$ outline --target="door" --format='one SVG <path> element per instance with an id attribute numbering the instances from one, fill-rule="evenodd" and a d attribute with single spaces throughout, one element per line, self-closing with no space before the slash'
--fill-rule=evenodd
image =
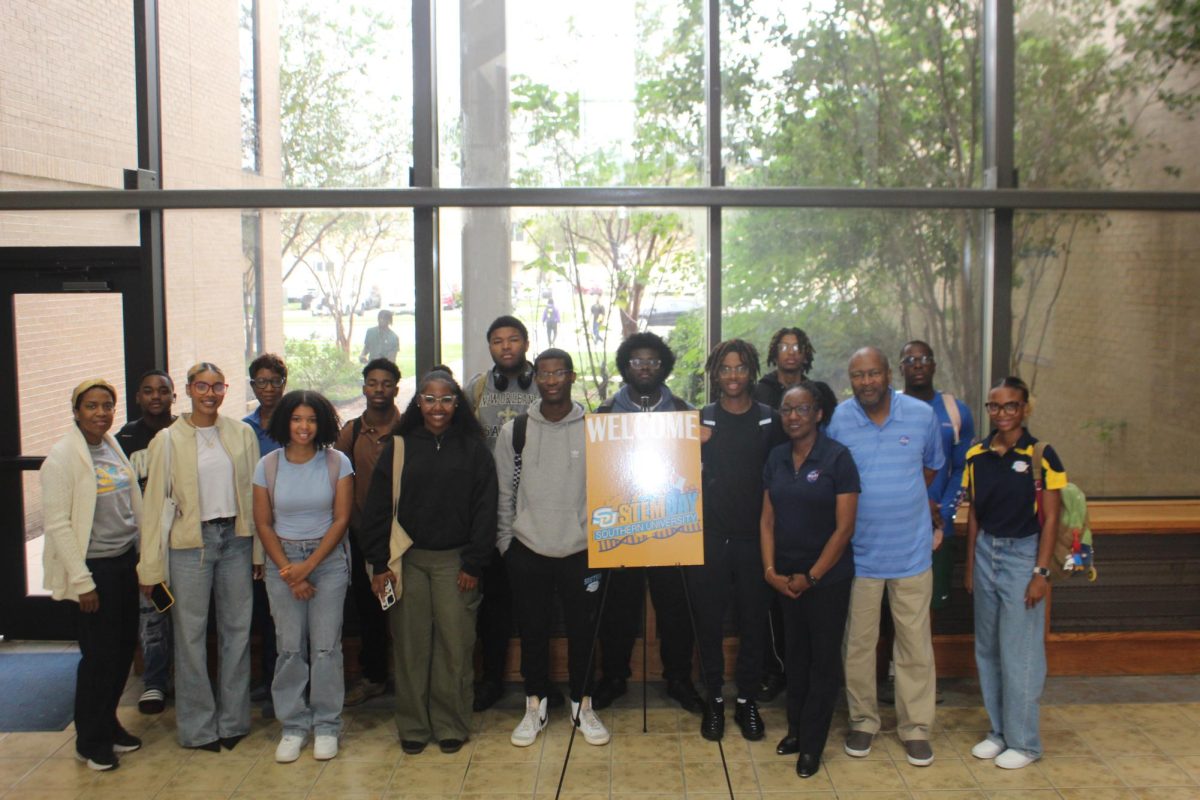
<path id="1" fill-rule="evenodd" d="M 47 452 L 74 424 L 70 402 L 71 389 L 87 377 L 104 377 L 118 390 L 117 414 L 111 433 L 115 433 L 135 407 L 131 394 L 141 373 L 153 367 L 153 314 L 137 312 L 150 307 L 142 296 L 141 257 L 137 247 L 92 247 L 84 248 L 0 248 L 0 635 L 10 639 L 76 639 L 74 603 L 54 602 L 42 587 L 42 506 L 38 471 Z"/>

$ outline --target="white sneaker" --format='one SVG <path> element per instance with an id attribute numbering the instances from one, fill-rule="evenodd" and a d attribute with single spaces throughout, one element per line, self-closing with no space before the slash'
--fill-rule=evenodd
<path id="1" fill-rule="evenodd" d="M 589 744 L 598 746 L 608 744 L 612 736 L 596 714 L 592 707 L 592 700 L 590 696 L 586 696 L 579 702 L 571 701 L 571 720 L 578 720 L 577 725 L 585 740 Z"/>
<path id="2" fill-rule="evenodd" d="M 339 744 L 338 736 L 329 734 L 318 734 L 315 736 L 313 754 L 314 758 L 321 761 L 330 760 L 337 756 Z"/>
<path id="3" fill-rule="evenodd" d="M 972 748 L 971 753 L 975 758 L 987 760 L 994 759 L 1006 749 L 1003 745 L 997 743 L 989 738 L 986 738 L 979 742 Z"/>
<path id="4" fill-rule="evenodd" d="M 1033 763 L 1036 759 L 1021 751 L 1009 748 L 1005 750 L 995 758 L 994 763 L 996 766 L 1004 769 L 1021 769 Z"/>
<path id="5" fill-rule="evenodd" d="M 306 741 L 306 736 L 299 734 L 284 734 L 281 739 L 277 747 L 275 754 L 275 760 L 279 763 L 290 763 L 297 760 Z"/>
<path id="6" fill-rule="evenodd" d="M 527 696 L 526 711 L 524 717 L 514 730 L 510 738 L 511 743 L 515 746 L 524 747 L 532 745 L 541 731 L 546 727 L 548 719 L 548 702 L 546 698 L 540 698 L 536 696 Z"/>

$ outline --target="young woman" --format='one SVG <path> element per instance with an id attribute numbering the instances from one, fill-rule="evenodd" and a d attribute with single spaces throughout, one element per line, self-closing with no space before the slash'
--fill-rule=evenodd
<path id="1" fill-rule="evenodd" d="M 454 377 L 444 370 L 435 370 L 425 375 L 378 460 L 362 517 L 361 544 L 366 562 L 374 569 L 373 589 L 378 596 L 399 577 L 398 600 L 389 613 L 393 643 L 397 726 L 403 750 L 411 755 L 422 751 L 430 740 L 438 740 L 442 752 L 456 753 L 468 738 L 472 705 L 472 655 L 479 598 L 479 577 L 496 544 L 498 487 L 493 458 L 484 441 L 483 432 Z M 392 485 L 395 438 L 403 438 L 404 456 L 396 518 L 414 543 L 403 557 L 400 577 L 388 569 L 390 532 L 393 512 Z"/>
<path id="2" fill-rule="evenodd" d="M 854 565 L 849 544 L 854 528 L 860 484 L 858 472 L 849 450 L 820 431 L 822 416 L 819 390 L 806 380 L 786 391 L 779 410 L 789 442 L 772 449 L 763 472 L 765 488 L 760 530 L 765 581 L 782 596 L 786 642 L 787 709 L 788 732 L 775 749 L 779 755 L 799 754 L 796 770 L 801 779 L 811 777 L 820 769 L 820 759 L 828 734 L 841 677 L 841 647 L 848 612 Z"/>
<path id="3" fill-rule="evenodd" d="M 181 746 L 217 752 L 223 746 L 231 750 L 250 729 L 249 678 L 249 631 L 252 603 L 252 569 L 261 576 L 262 554 L 254 535 L 251 480 L 258 457 L 258 442 L 253 430 L 246 423 L 218 415 L 228 387 L 221 369 L 203 361 L 188 369 L 186 391 L 193 409 L 155 437 L 150 444 L 141 558 L 137 569 L 143 593 L 149 596 L 155 585 L 168 579 L 175 601 L 172 611 L 175 658 L 177 735 Z M 219 653 L 216 697 L 207 670 L 207 632 L 210 595 L 215 603 Z M 168 496 L 176 503 L 176 513 L 165 543 L 160 520 Z"/>
<path id="4" fill-rule="evenodd" d="M 103 379 L 95 378 L 80 383 L 71 396 L 75 425 L 52 447 L 40 470 L 44 524 L 44 584 L 55 599 L 72 601 L 79 605 L 79 645 L 81 654 L 75 691 L 76 755 L 92 769 L 103 772 L 118 767 L 117 754 L 140 749 L 141 741 L 124 730 L 115 714 L 131 666 L 137 639 L 139 613 L 136 570 L 138 525 L 141 514 L 141 498 L 135 471 L 109 432 L 114 420 L 116 390 Z"/>
<path id="5" fill-rule="evenodd" d="M 963 482 L 970 498 L 965 586 L 974 596 L 975 653 L 982 695 L 992 728 L 987 737 L 973 747 L 972 755 L 1006 769 L 1021 769 L 1042 756 L 1039 728 L 1039 704 L 1046 673 L 1044 638 L 1045 609 L 1041 604 L 1047 592 L 1061 500 L 1059 491 L 1067 482 L 1065 471 L 1055 451 L 1047 445 L 1041 457 L 1044 485 L 1041 510 L 1037 506 L 1032 464 L 1037 441 L 1024 426 L 1030 412 L 1028 386 L 1019 377 L 1007 377 L 991 390 L 985 406 L 993 429 L 988 437 L 968 450 Z"/>
<path id="6" fill-rule="evenodd" d="M 275 756 L 277 763 L 297 761 L 310 730 L 315 731 L 314 756 L 319 761 L 337 756 L 344 688 L 341 636 L 343 604 L 349 580 L 349 559 L 345 539 L 353 499 L 352 468 L 346 456 L 331 447 L 339 431 L 338 415 L 328 400 L 317 392 L 293 391 L 284 396 L 272 416 L 269 429 L 270 437 L 284 446 L 260 459 L 254 474 L 254 518 L 259 539 L 273 567 L 266 570 L 266 583 L 279 649 L 272 687 L 275 714 L 284 728 Z"/>

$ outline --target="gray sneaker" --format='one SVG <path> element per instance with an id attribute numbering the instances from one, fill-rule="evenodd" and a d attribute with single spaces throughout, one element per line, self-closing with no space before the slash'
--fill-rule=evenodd
<path id="1" fill-rule="evenodd" d="M 844 749 L 847 754 L 856 758 L 864 758 L 870 754 L 874 734 L 863 731 L 850 730 L 845 739 Z"/>
<path id="2" fill-rule="evenodd" d="M 934 758 L 932 748 L 928 740 L 909 740 L 904 742 L 904 746 L 908 763 L 914 766 L 928 766 L 933 762 Z"/>

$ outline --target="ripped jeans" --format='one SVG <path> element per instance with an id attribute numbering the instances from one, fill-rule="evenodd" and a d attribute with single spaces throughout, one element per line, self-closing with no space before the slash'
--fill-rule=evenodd
<path id="1" fill-rule="evenodd" d="M 341 643 L 344 600 L 349 582 L 349 552 L 344 541 L 312 571 L 307 580 L 317 591 L 310 600 L 298 600 L 278 573 L 278 568 L 268 560 L 265 579 L 272 615 L 275 623 L 278 654 L 272 686 L 275 714 L 282 724 L 284 734 L 339 735 L 342 725 L 341 716 L 345 691 L 342 648 Z M 308 540 L 279 540 L 289 562 L 298 563 L 309 557 L 320 544 L 320 538 Z"/>

